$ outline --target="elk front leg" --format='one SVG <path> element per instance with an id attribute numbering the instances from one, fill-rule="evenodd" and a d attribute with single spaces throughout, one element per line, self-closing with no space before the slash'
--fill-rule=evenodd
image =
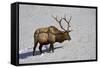
<path id="1" fill-rule="evenodd" d="M 53 44 L 50 44 L 50 49 L 48 50 L 54 52 L 54 48 Z"/>

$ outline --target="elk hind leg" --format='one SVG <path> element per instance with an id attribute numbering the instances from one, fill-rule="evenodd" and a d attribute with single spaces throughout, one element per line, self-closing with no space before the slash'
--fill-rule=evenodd
<path id="1" fill-rule="evenodd" d="M 39 47 L 40 53 L 40 54 L 44 53 L 42 51 L 42 46 L 44 45 L 40 45 Z"/>
<path id="2" fill-rule="evenodd" d="M 35 52 L 38 42 L 34 42 L 33 53 L 33 57 L 35 54 Z"/>
<path id="3" fill-rule="evenodd" d="M 50 44 L 50 49 L 48 50 L 54 52 L 54 48 L 53 44 Z"/>

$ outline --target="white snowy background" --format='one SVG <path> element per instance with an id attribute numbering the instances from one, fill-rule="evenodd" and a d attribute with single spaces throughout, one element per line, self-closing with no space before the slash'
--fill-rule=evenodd
<path id="1" fill-rule="evenodd" d="M 83 8 L 64 7 L 62 7 L 47 6 L 29 5 L 20 5 L 19 10 L 19 43 L 19 62 L 20 64 L 27 63 L 34 63 L 47 62 L 64 61 L 70 61 L 83 60 L 87 60 L 96 59 L 96 51 L 95 49 L 96 45 L 95 39 L 96 41 L 95 32 L 95 28 L 96 19 L 95 21 L 96 11 L 95 9 Z M 35 57 L 34 55 L 33 57 L 32 54 L 34 43 L 34 34 L 35 30 L 41 27 L 47 27 L 51 25 L 57 27 L 60 31 L 61 29 L 59 25 L 51 16 L 52 15 L 62 17 L 66 14 L 67 19 L 69 19 L 70 16 L 72 16 L 71 25 L 71 29 L 73 30 L 70 34 L 72 40 L 68 42 L 69 41 L 66 41 L 62 43 L 56 43 L 54 44 L 55 52 L 53 53 L 48 53 L 46 49 L 47 48 L 49 47 L 49 45 L 45 45 L 48 47 L 43 47 L 44 54 L 42 56 L 38 53 L 39 51 L 37 46 L 36 53 Z M 63 23 L 62 24 L 66 29 L 67 24 Z"/>

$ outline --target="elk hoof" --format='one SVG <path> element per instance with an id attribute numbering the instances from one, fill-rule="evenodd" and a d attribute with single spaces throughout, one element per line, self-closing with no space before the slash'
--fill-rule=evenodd
<path id="1" fill-rule="evenodd" d="M 33 57 L 35 55 L 33 52 Z"/>

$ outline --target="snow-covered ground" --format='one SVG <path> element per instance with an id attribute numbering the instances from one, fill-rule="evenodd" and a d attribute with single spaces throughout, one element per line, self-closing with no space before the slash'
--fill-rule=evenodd
<path id="1" fill-rule="evenodd" d="M 28 5 L 20 5 L 19 12 L 19 62 L 20 64 L 27 63 L 36 63 L 45 62 L 68 61 L 85 60 L 97 59 L 96 58 L 96 42 L 95 26 L 96 20 L 95 16 L 96 12 L 95 9 L 81 8 L 62 7 L 60 7 L 40 6 L 42 7 L 38 6 Z M 72 40 L 68 42 L 69 41 L 65 41 L 62 43 L 55 43 L 54 45 L 54 49 L 55 47 L 54 53 L 49 53 L 48 51 L 49 45 L 44 46 L 43 49 L 44 52 L 43 55 L 40 55 L 38 48 L 38 46 L 36 50 L 36 54 L 34 57 L 32 54 L 33 49 L 34 45 L 34 38 L 33 36 L 36 29 L 43 27 L 51 26 L 52 25 L 56 27 L 60 30 L 61 30 L 58 23 L 50 16 L 52 15 L 56 15 L 61 17 L 64 16 L 65 13 L 67 17 L 68 20 L 70 16 L 72 16 L 71 25 L 72 32 L 70 32 L 70 37 L 71 35 Z M 62 24 L 65 28 L 67 25 L 68 24 L 62 23 Z"/>
<path id="2" fill-rule="evenodd" d="M 69 42 L 65 41 L 65 42 L 61 44 L 57 43 L 54 45 L 54 49 L 55 47 L 54 52 L 54 53 L 48 51 L 49 46 L 50 45 L 45 45 L 48 46 L 48 48 L 44 46 L 43 48 L 43 52 L 44 52 L 41 56 L 40 53 L 38 49 L 38 48 L 37 46 L 36 54 L 34 56 L 32 55 L 33 49 L 32 48 L 28 48 L 20 52 L 19 57 L 19 62 L 22 63 L 32 63 L 47 62 L 51 62 L 55 61 L 53 62 L 58 61 L 69 61 L 84 60 L 88 60 L 95 59 L 96 58 L 95 53 L 95 47 L 91 46 L 91 48 L 87 45 L 91 45 L 91 43 L 81 43 L 83 44 L 79 43 L 74 43 L 73 45 L 71 41 Z M 94 47 L 94 51 L 93 49 Z"/>

